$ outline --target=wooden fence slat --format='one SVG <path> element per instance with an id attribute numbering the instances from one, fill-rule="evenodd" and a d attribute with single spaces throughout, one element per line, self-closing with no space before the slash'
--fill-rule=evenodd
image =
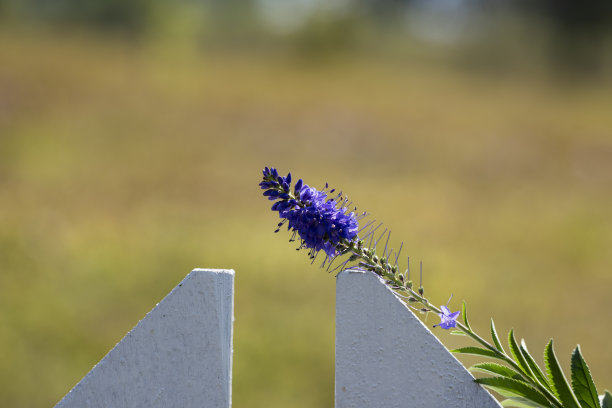
<path id="1" fill-rule="evenodd" d="M 340 273 L 337 278 L 336 297 L 336 365 L 335 408 L 342 408 L 412 407 L 419 408 L 435 407 L 454 408 L 499 408 L 500 404 L 483 388 L 474 382 L 471 375 L 431 332 L 382 281 L 379 277 L 374 274 L 348 270 Z"/>
<path id="2" fill-rule="evenodd" d="M 57 404 L 55 408 L 132 408 L 136 407 L 157 408 L 177 407 L 186 408 L 229 408 L 231 404 L 231 381 L 234 271 L 195 269 L 156 306 Z"/>

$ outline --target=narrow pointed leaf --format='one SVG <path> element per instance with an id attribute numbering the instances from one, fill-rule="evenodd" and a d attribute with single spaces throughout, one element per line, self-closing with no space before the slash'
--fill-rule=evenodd
<path id="1" fill-rule="evenodd" d="M 532 378 L 534 376 L 528 364 L 520 350 L 515 338 L 514 335 L 513 329 L 511 329 L 508 334 L 508 342 L 511 353 L 515 360 L 518 364 L 525 375 Z"/>
<path id="2" fill-rule="evenodd" d="M 503 407 L 526 408 L 549 408 L 551 405 L 542 405 L 526 399 L 518 397 L 513 397 L 505 400 L 500 403 Z"/>
<path id="3" fill-rule="evenodd" d="M 461 354 L 465 354 L 480 355 L 488 357 L 493 358 L 501 359 L 499 355 L 493 351 L 486 349 L 481 348 L 472 346 L 468 346 L 470 347 L 465 347 L 452 350 L 451 351 L 451 352 Z"/>
<path id="4" fill-rule="evenodd" d="M 486 378 L 480 378 L 475 380 L 476 382 L 488 387 L 506 397 L 519 397 L 530 401 L 545 407 L 550 407 L 551 405 L 547 398 L 540 392 L 525 382 L 509 378 L 501 377 L 490 377 Z"/>
<path id="5" fill-rule="evenodd" d="M 546 346 L 544 356 L 545 360 L 546 370 L 552 389 L 556 396 L 558 397 L 564 408 L 580 408 L 580 405 L 576 397 L 572 391 L 562 371 L 554 352 L 553 343 L 552 338 Z"/>
<path id="6" fill-rule="evenodd" d="M 504 350 L 499 339 L 494 323 L 493 319 L 491 318 L 490 326 L 491 336 L 495 345 L 499 351 L 504 352 Z"/>
<path id="7" fill-rule="evenodd" d="M 487 362 L 473 365 L 469 370 L 472 371 L 481 372 L 489 374 L 492 374 L 524 381 L 524 379 L 522 375 L 513 369 L 506 366 L 495 363 Z"/>
<path id="8" fill-rule="evenodd" d="M 571 359 L 571 378 L 573 390 L 582 408 L 601 408 L 600 406 L 598 394 L 589 369 L 581 353 L 579 344 L 573 351 Z"/>
<path id="9" fill-rule="evenodd" d="M 454 330 L 450 332 L 450 334 L 455 335 L 467 336 L 466 335 L 466 333 L 460 330 Z"/>
<path id="10" fill-rule="evenodd" d="M 465 301 L 464 301 L 462 305 L 462 313 L 465 326 L 471 331 L 471 328 L 469 324 L 467 313 L 467 307 Z"/>
<path id="11" fill-rule="evenodd" d="M 604 394 L 601 399 L 601 408 L 612 408 L 612 394 L 610 394 L 610 392 L 606 390 L 604 393 Z"/>
<path id="12" fill-rule="evenodd" d="M 536 378 L 540 383 L 542 385 L 550 390 L 551 388 L 546 377 L 543 373 L 540 368 L 537 364 L 534 359 L 529 353 L 526 345 L 523 339 L 521 341 L 520 350 L 525 360 L 529 366 L 532 372 Z"/>

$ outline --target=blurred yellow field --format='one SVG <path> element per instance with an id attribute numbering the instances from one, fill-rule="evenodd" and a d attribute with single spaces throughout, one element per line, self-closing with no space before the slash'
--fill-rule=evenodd
<path id="1" fill-rule="evenodd" d="M 235 407 L 329 407 L 333 405 L 334 358 L 334 279 L 293 249 L 286 231 L 273 235 L 277 220 L 257 187 L 263 166 L 271 165 L 320 187 L 327 181 L 386 224 L 412 260 L 424 260 L 426 293 L 442 305 L 452 293 L 454 310 L 464 298 L 471 309 L 471 324 L 485 333 L 492 315 L 502 333 L 513 327 L 537 356 L 552 335 L 559 358 L 568 366 L 571 349 L 579 342 L 599 389 L 612 389 L 612 273 L 612 83 L 605 79 L 565 87 L 543 73 L 480 75 L 426 59 L 380 58 L 362 52 L 312 64 L 282 53 L 203 49 L 188 51 L 86 35 L 4 30 L 0 32 L 0 351 L 0 407 L 52 407 L 149 310 L 194 267 L 236 269 L 233 396 Z M 437 331 L 449 345 L 460 341 Z"/>

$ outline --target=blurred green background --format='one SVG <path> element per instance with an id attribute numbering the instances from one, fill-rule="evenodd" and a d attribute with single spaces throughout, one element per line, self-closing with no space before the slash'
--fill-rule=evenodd
<path id="1" fill-rule="evenodd" d="M 502 331 L 513 327 L 538 356 L 551 335 L 567 368 L 571 349 L 580 342 L 599 389 L 612 389 L 612 51 L 608 2 L 573 2 L 419 1 L 356 1 L 281 0 L 181 2 L 100 0 L 0 0 L 0 407 L 51 407 L 194 267 L 236 269 L 233 396 L 235 407 L 332 407 L 334 384 L 334 278 L 307 262 L 306 255 L 293 250 L 287 233 L 273 234 L 277 220 L 257 187 L 263 166 L 275 166 L 316 186 L 329 182 L 387 225 L 412 259 L 424 261 L 426 292 L 440 305 L 453 293 L 453 310 L 465 299 L 471 310 L 471 324 L 485 333 L 490 315 Z M 451 347 L 459 340 L 436 331 Z"/>

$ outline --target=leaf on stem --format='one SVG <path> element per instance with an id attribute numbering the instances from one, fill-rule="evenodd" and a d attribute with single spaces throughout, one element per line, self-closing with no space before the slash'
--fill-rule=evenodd
<path id="1" fill-rule="evenodd" d="M 518 397 L 512 397 L 514 398 L 509 398 L 501 402 L 502 407 L 526 408 L 540 408 L 544 407 L 547 408 L 551 406 L 549 405 L 544 406 L 535 402 Z"/>
<path id="2" fill-rule="evenodd" d="M 533 374 L 518 345 L 515 338 L 513 329 L 510 329 L 508 336 L 508 342 L 510 351 L 515 360 L 518 364 L 524 374 L 531 378 L 534 378 L 534 374 Z"/>
<path id="3" fill-rule="evenodd" d="M 470 346 L 468 347 L 464 347 L 452 350 L 450 352 L 461 354 L 465 354 L 480 355 L 497 359 L 501 359 L 498 354 L 491 350 L 480 348 L 478 347 Z"/>
<path id="4" fill-rule="evenodd" d="M 544 356 L 547 374 L 554 393 L 558 397 L 564 408 L 580 408 L 580 405 L 569 385 L 561 369 L 555 354 L 553 346 L 553 341 L 551 338 L 545 349 Z"/>
<path id="5" fill-rule="evenodd" d="M 490 328 L 491 334 L 491 336 L 495 345 L 499 351 L 504 352 L 504 350 L 499 339 L 494 323 L 493 319 L 491 318 Z"/>
<path id="6" fill-rule="evenodd" d="M 503 377 L 512 378 L 518 380 L 524 380 L 523 376 L 518 372 L 513 369 L 506 366 L 495 363 L 486 362 L 482 363 L 476 364 L 469 368 L 470 371 L 479 372 L 498 375 Z"/>
<path id="7" fill-rule="evenodd" d="M 454 330 L 449 333 L 453 335 L 458 335 L 465 336 L 467 335 L 464 331 L 460 330 Z"/>
<path id="8" fill-rule="evenodd" d="M 601 401 L 601 408 L 612 408 L 612 394 L 608 391 L 606 390 L 603 395 Z"/>
<path id="9" fill-rule="evenodd" d="M 467 307 L 465 301 L 464 301 L 462 305 L 462 313 L 465 326 L 471 331 L 471 328 L 469 324 L 467 313 Z"/>
<path id="10" fill-rule="evenodd" d="M 574 350 L 571 357 L 571 377 L 572 387 L 575 394 L 582 407 L 583 408 L 601 408 L 597 391 L 587 364 L 581 354 L 580 347 L 579 344 Z"/>
<path id="11" fill-rule="evenodd" d="M 519 380 L 503 377 L 489 377 L 485 378 L 480 378 L 475 380 L 476 382 L 488 387 L 505 397 L 519 400 L 524 403 L 531 402 L 538 404 L 534 406 L 550 407 L 551 405 L 547 398 L 539 391 L 527 383 Z"/>
<path id="12" fill-rule="evenodd" d="M 522 339 L 519 347 L 522 354 L 525 360 L 529 366 L 532 372 L 540 384 L 550 390 L 551 388 L 549 383 L 547 379 L 537 364 L 534 359 L 529 353 L 524 339 Z"/>

